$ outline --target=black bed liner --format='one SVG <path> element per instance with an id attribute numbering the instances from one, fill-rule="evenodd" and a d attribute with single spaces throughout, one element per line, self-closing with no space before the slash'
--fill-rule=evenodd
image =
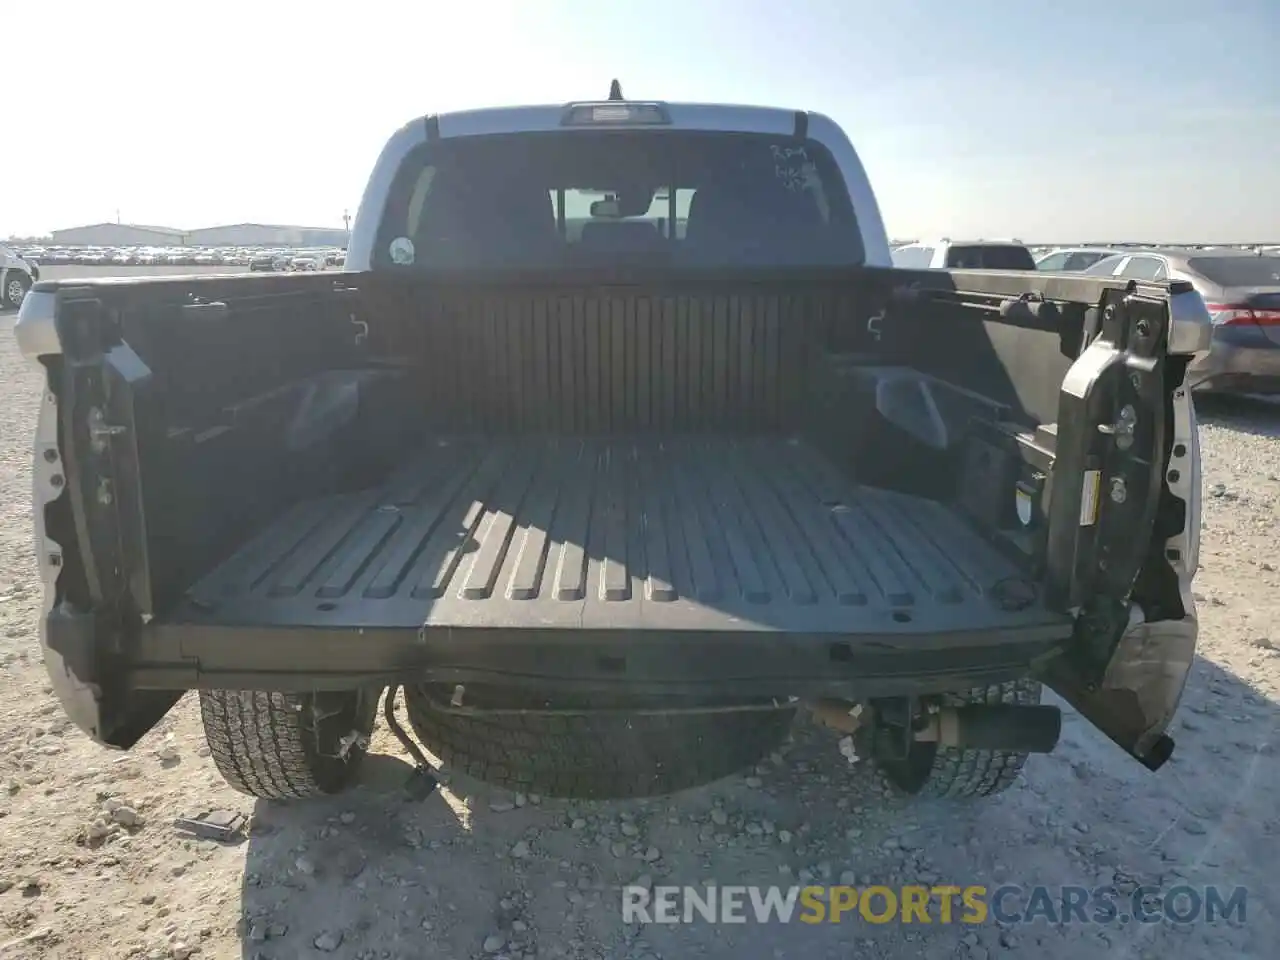
<path id="1" fill-rule="evenodd" d="M 182 618 L 209 624 L 269 627 L 558 628 L 829 633 L 941 632 L 994 630 L 1063 622 L 1037 606 L 1013 612 L 993 598 L 993 586 L 1018 577 L 1018 570 L 947 509 L 930 501 L 852 484 L 803 441 L 783 439 L 605 440 L 438 438 L 378 488 L 298 505 L 192 588 Z"/>
<path id="2" fill-rule="evenodd" d="M 299 504 L 189 591 L 189 611 L 200 622 L 264 626 L 636 628 L 643 630 L 851 632 L 965 631 L 1061 622 L 1037 607 L 1011 612 L 991 596 L 998 583 L 1019 577 L 1016 568 L 946 508 L 927 500 L 851 484 L 803 441 L 784 439 L 591 440 L 439 438 L 377 488 Z"/>

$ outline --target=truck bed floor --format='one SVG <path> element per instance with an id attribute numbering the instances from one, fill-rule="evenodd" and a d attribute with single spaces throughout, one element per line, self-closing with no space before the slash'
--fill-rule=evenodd
<path id="1" fill-rule="evenodd" d="M 998 586 L 1018 577 L 1018 569 L 948 509 L 932 501 L 855 485 L 804 442 L 781 438 L 623 440 L 437 438 L 377 488 L 299 504 L 193 587 L 177 619 L 225 626 L 608 629 L 859 634 L 979 632 L 1042 625 L 1060 630 L 1063 620 L 1034 604 L 1012 611 Z"/>

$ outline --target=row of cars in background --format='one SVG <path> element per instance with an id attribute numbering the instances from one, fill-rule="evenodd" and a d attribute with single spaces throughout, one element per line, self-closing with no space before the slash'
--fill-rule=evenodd
<path id="1" fill-rule="evenodd" d="M 1265 394 L 1280 395 L 1280 245 L 1218 245 L 1144 246 L 1125 244 L 1066 247 L 1029 247 L 1017 241 L 961 241 L 945 240 L 896 244 L 892 252 L 894 266 L 909 269 L 987 269 L 1077 272 L 1089 275 L 1158 282 L 1172 280 L 1188 281 L 1204 299 L 1214 325 L 1211 350 L 1192 364 L 1188 371 L 1188 386 L 1202 392 Z"/>
<path id="2" fill-rule="evenodd" d="M 346 252 L 339 248 L 305 248 L 201 247 L 51 247 L 31 246 L 15 251 L 27 262 L 39 265 L 111 266 L 126 267 L 173 266 L 211 267 L 222 266 L 261 269 L 323 269 L 330 266 L 341 266 Z"/>
<path id="3" fill-rule="evenodd" d="M 1280 246 L 1142 246 L 1123 244 L 1068 247 L 1030 247 L 1016 240 L 940 240 L 896 244 L 891 252 L 894 265 L 906 269 L 981 269 L 1063 271 L 1147 281 L 1184 280 L 1202 295 L 1215 325 L 1211 351 L 1193 363 L 1187 375 L 1191 387 L 1200 391 L 1280 394 Z M 16 309 L 45 265 L 113 266 L 223 267 L 275 272 L 316 271 L 344 265 L 346 253 L 342 249 L 232 248 L 49 248 L 36 246 L 17 249 L 0 247 L 0 308 Z"/>
<path id="4" fill-rule="evenodd" d="M 40 279 L 41 267 L 135 268 L 168 267 L 220 268 L 278 272 L 317 271 L 345 265 L 345 251 L 340 248 L 205 248 L 193 247 L 171 248 L 143 247 L 76 247 L 10 246 L 0 245 L 0 309 L 17 309 L 34 283 Z"/>

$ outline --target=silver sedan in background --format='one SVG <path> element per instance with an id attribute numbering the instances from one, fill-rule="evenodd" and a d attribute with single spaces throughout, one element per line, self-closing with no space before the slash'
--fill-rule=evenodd
<path id="1" fill-rule="evenodd" d="M 1192 389 L 1208 392 L 1280 394 L 1280 256 L 1226 249 L 1192 250 L 1154 248 L 1125 251 L 1100 260 L 1082 272 L 1086 274 L 1148 280 L 1188 280 L 1204 299 L 1214 324 L 1211 352 L 1193 361 L 1186 380 Z"/>
<path id="2" fill-rule="evenodd" d="M 1116 248 L 1100 247 L 1065 247 L 1053 249 L 1036 258 L 1036 269 L 1043 271 L 1057 271 L 1078 272 L 1086 269 L 1102 259 L 1110 257 L 1117 253 Z"/>

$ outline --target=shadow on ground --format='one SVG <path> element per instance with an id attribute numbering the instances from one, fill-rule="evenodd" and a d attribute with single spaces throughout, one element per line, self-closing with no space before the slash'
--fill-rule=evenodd
<path id="1" fill-rule="evenodd" d="M 402 788 L 411 767 L 388 753 L 370 755 L 360 787 L 339 798 L 297 805 L 258 804 L 243 884 L 243 957 L 258 960 L 324 955 L 359 958 L 462 957 L 797 957 L 847 957 L 852 946 L 878 957 L 979 958 L 1026 949 L 1049 958 L 1088 958 L 1107 948 L 1129 957 L 1271 956 L 1279 930 L 1264 887 L 1280 830 L 1274 800 L 1280 785 L 1275 756 L 1280 707 L 1213 663 L 1198 660 L 1173 730 L 1179 746 L 1166 768 L 1151 775 L 1070 713 L 1057 753 L 1032 758 L 1020 784 L 999 799 L 966 804 L 892 798 L 864 764 L 851 765 L 838 753 L 835 736 L 800 721 L 792 744 L 743 776 L 650 802 L 580 803 L 507 794 L 456 776 L 424 801 L 410 801 Z M 1248 887 L 1247 919 L 1194 924 L 998 924 L 992 917 L 977 925 L 871 923 L 855 915 L 841 924 L 645 925 L 622 923 L 620 885 L 630 883 L 799 885 L 843 881 L 863 884 L 1050 885 L 1116 885 L 1122 913 L 1138 884 Z M 394 749 L 381 731 L 375 747 Z"/>
<path id="2" fill-rule="evenodd" d="M 1196 416 L 1200 424 L 1228 428 L 1234 431 L 1266 437 L 1280 437 L 1280 398 L 1248 395 L 1195 395 Z"/>

